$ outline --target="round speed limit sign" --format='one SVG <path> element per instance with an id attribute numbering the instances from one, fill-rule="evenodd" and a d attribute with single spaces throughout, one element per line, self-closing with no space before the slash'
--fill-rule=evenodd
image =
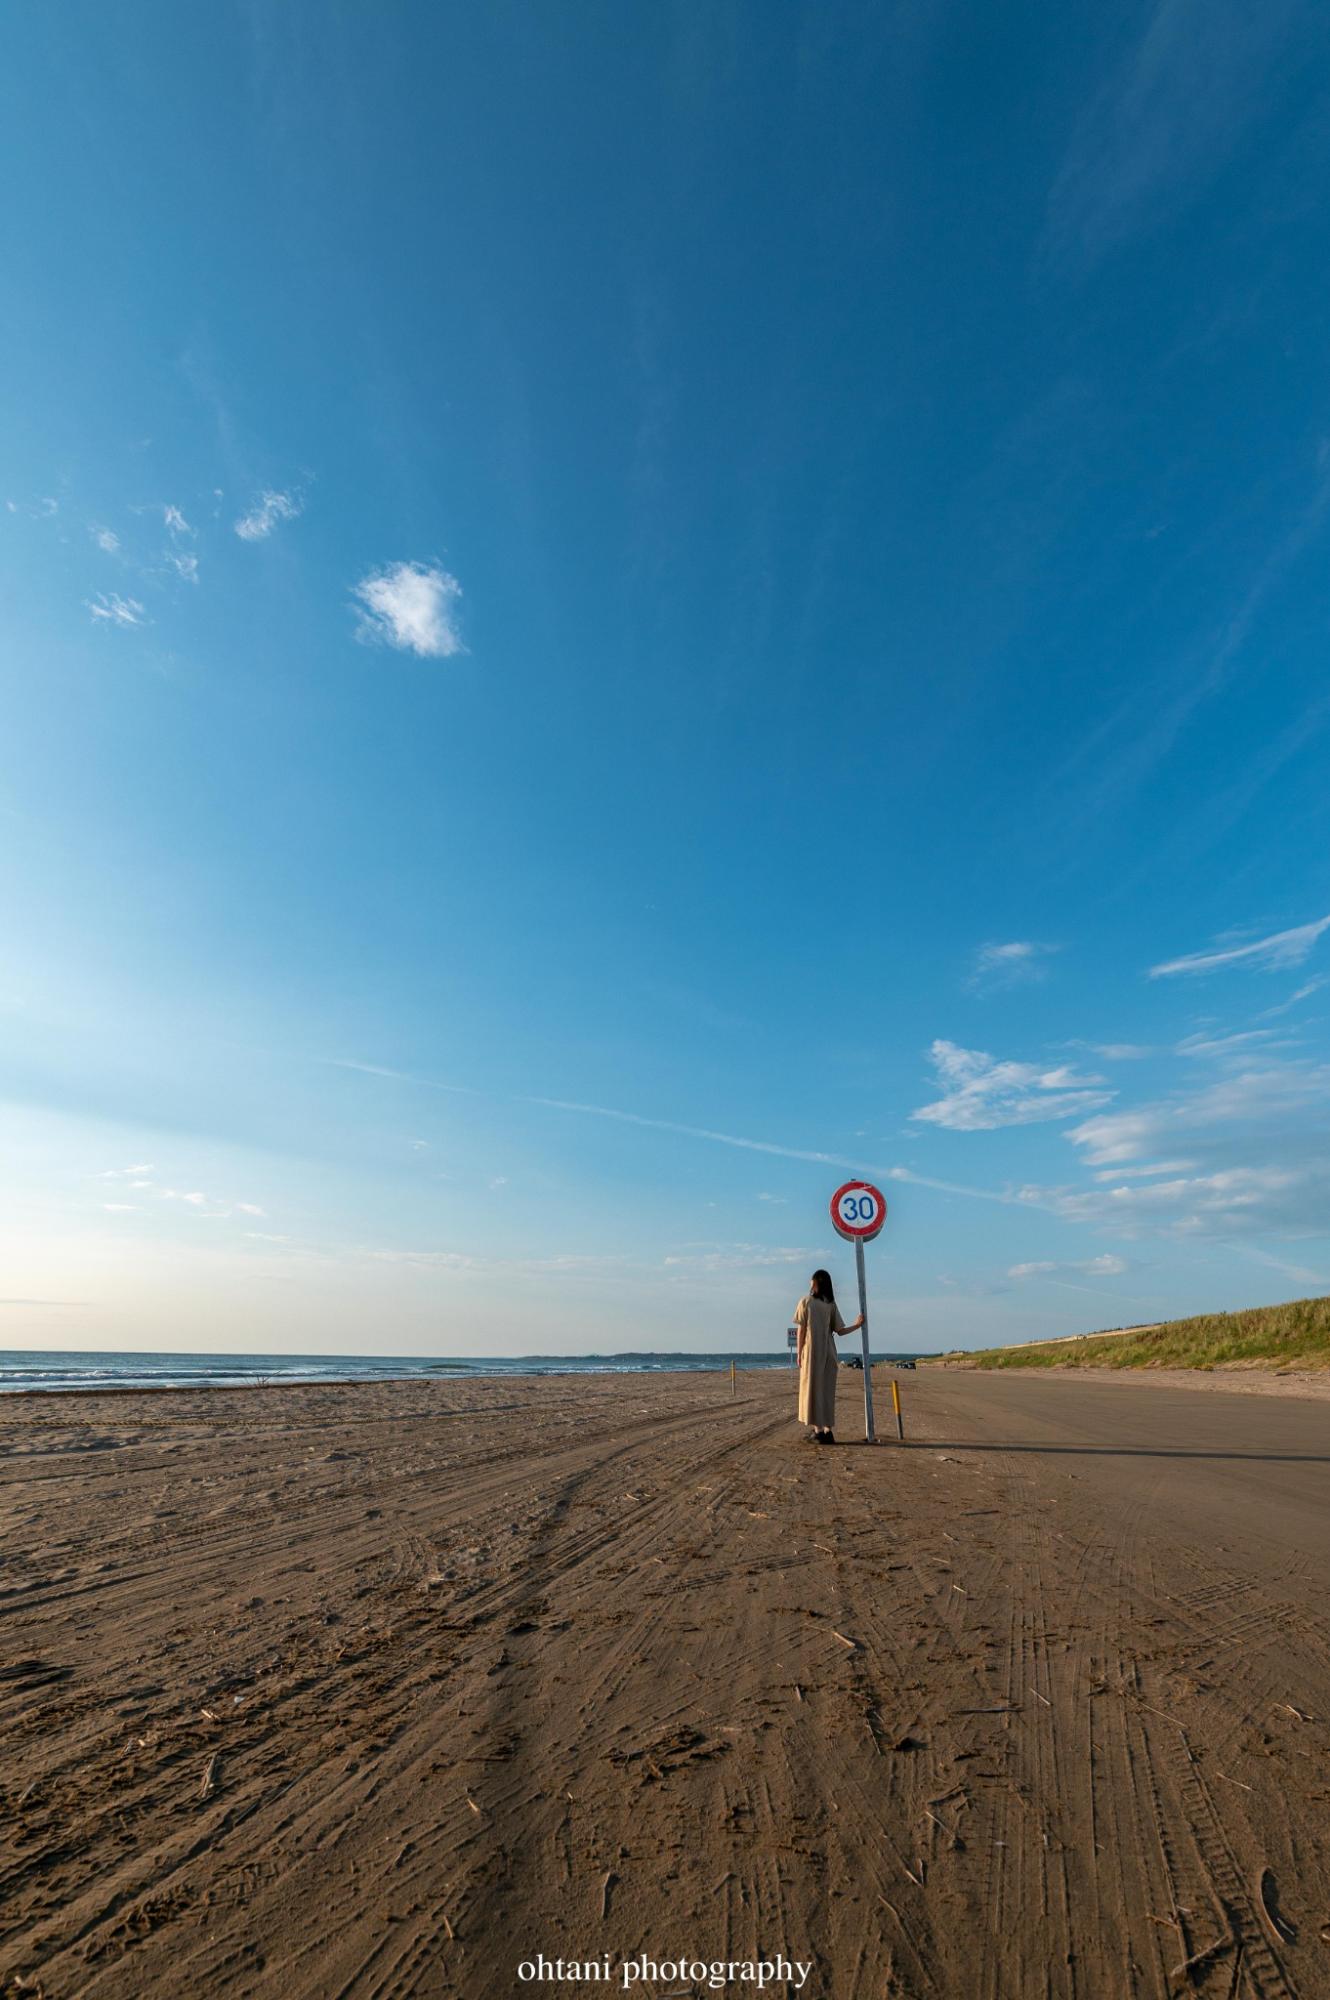
<path id="1" fill-rule="evenodd" d="M 834 1227 L 843 1238 L 864 1242 L 872 1240 L 882 1231 L 887 1215 L 887 1203 L 881 1191 L 870 1183 L 852 1180 L 840 1187 L 832 1198 L 829 1210 Z"/>

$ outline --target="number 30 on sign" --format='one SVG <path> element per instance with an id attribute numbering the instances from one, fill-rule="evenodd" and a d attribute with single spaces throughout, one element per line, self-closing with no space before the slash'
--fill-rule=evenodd
<path id="1" fill-rule="evenodd" d="M 830 1212 L 834 1227 L 843 1238 L 865 1242 L 873 1239 L 882 1231 L 887 1215 L 887 1203 L 881 1191 L 871 1184 L 860 1181 L 851 1181 L 838 1188 L 831 1201 Z"/>

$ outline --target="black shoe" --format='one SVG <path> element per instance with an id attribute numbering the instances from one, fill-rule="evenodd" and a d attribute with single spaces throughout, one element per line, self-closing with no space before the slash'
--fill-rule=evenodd
<path id="1" fill-rule="evenodd" d="M 835 1439 L 834 1434 L 831 1430 L 827 1430 L 821 1434 L 820 1440 L 823 1444 L 830 1445 L 835 1445 Z"/>

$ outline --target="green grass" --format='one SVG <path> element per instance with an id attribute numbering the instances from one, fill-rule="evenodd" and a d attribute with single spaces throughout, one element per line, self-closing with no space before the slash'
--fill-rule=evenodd
<path id="1" fill-rule="evenodd" d="M 1119 1335 L 1093 1335 L 1074 1341 L 1040 1342 L 945 1357 L 947 1363 L 977 1368 L 1189 1368 L 1207 1370 L 1228 1364 L 1267 1367 L 1330 1368 L 1330 1298 L 1322 1297 L 1222 1314 L 1205 1315 Z"/>

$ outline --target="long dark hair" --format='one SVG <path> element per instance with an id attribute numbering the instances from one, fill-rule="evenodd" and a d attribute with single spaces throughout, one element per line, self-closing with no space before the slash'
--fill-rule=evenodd
<path id="1" fill-rule="evenodd" d="M 812 1275 L 810 1296 L 834 1305 L 835 1301 L 831 1275 L 824 1269 L 818 1269 Z"/>

